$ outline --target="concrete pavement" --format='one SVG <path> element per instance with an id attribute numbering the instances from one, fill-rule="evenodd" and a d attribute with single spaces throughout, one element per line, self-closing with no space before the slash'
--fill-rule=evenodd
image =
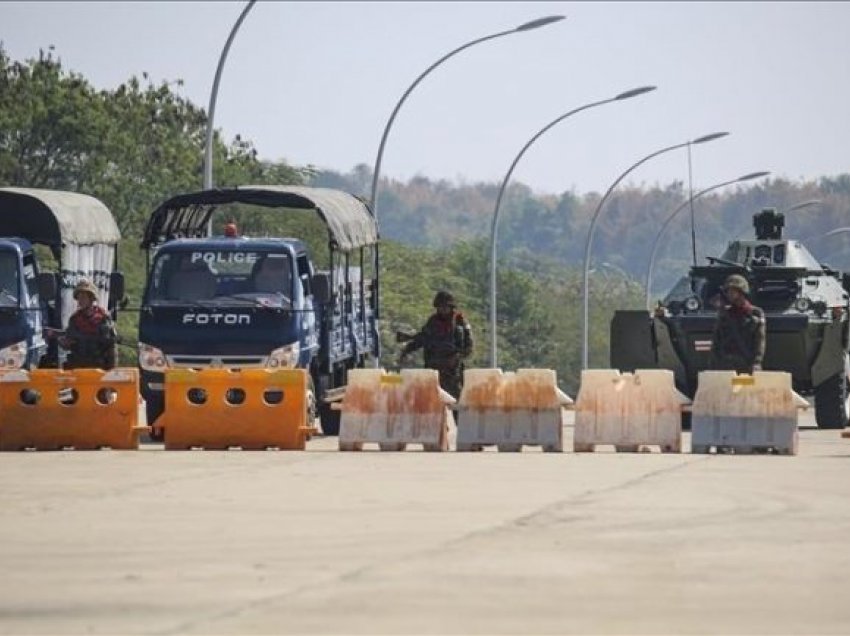
<path id="1" fill-rule="evenodd" d="M 804 415 L 798 457 L 647 454 L 546 454 L 530 449 L 522 453 L 337 453 L 336 438 L 311 439 L 306 452 L 164 452 L 159 445 L 131 451 L 0 454 L 0 634 L 391 633 L 850 634 L 850 604 L 847 600 L 850 524 L 850 443 L 836 431 L 818 431 Z M 571 430 L 568 426 L 565 447 L 571 450 Z"/>

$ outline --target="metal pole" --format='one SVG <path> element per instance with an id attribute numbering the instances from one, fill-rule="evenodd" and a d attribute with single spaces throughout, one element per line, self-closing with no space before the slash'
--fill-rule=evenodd
<path id="1" fill-rule="evenodd" d="M 693 144 L 704 143 L 730 134 L 723 132 L 704 136 L 694 140 L 666 147 L 650 154 L 633 164 L 614 181 L 603 196 L 598 205 L 592 217 L 585 245 L 584 255 L 583 286 L 582 359 L 582 369 L 588 369 L 588 331 L 589 309 L 589 296 L 588 292 L 589 284 L 590 250 L 594 232 L 598 218 L 604 204 L 615 188 L 625 177 L 635 169 L 649 160 L 661 154 Z"/>
<path id="2" fill-rule="evenodd" d="M 374 218 L 378 219 L 377 191 L 383 154 L 390 129 L 402 105 L 413 90 L 425 77 L 444 62 L 458 53 L 477 44 L 506 35 L 531 30 L 562 20 L 566 16 L 552 16 L 531 21 L 515 28 L 486 36 L 469 42 L 453 50 L 436 61 L 417 77 L 415 81 L 408 87 L 394 108 L 390 117 L 384 129 L 380 143 L 374 169 L 369 200 Z"/>
<path id="3" fill-rule="evenodd" d="M 598 106 L 630 98 L 655 90 L 655 86 L 648 86 L 629 90 L 611 98 L 587 104 L 563 114 L 548 124 L 539 131 L 526 143 L 515 157 L 502 181 L 497 197 L 491 225 L 490 244 L 490 368 L 497 368 L 497 286 L 496 275 L 497 253 L 497 231 L 502 199 L 507 185 L 518 162 L 535 141 L 555 125 L 567 118 L 582 111 Z"/>
<path id="4" fill-rule="evenodd" d="M 215 107 L 220 80 L 224 65 L 232 42 L 238 30 L 247 14 L 257 0 L 250 0 L 233 26 L 220 56 L 211 92 L 209 106 L 204 160 L 203 183 L 204 190 L 213 188 L 212 164 L 213 160 L 213 139 Z"/>
<path id="5" fill-rule="evenodd" d="M 689 185 L 689 196 L 688 200 L 690 205 L 691 231 L 693 262 L 693 266 L 697 266 L 696 247 L 695 216 L 693 203 L 694 201 L 693 192 L 692 165 L 692 149 L 691 144 L 688 144 L 688 163 Z"/>
<path id="6" fill-rule="evenodd" d="M 678 214 L 689 205 L 693 211 L 693 202 L 697 199 L 710 192 L 725 186 L 769 175 L 771 173 L 766 171 L 761 171 L 748 174 L 738 178 L 719 183 L 704 189 L 692 195 L 680 205 L 665 219 L 654 240 L 646 276 L 645 293 L 647 310 L 652 312 L 651 301 L 652 270 L 653 271 L 662 234 Z"/>

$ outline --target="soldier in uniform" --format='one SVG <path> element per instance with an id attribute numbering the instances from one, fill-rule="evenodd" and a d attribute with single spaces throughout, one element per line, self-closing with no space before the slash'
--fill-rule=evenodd
<path id="1" fill-rule="evenodd" d="M 106 370 L 114 368 L 116 363 L 117 332 L 113 321 L 108 312 L 97 304 L 97 289 L 94 284 L 84 279 L 78 283 L 73 292 L 73 296 L 79 307 L 71 316 L 66 331 L 59 341 L 62 347 L 69 350 L 66 368 L 98 368 Z"/>
<path id="2" fill-rule="evenodd" d="M 434 296 L 433 305 L 436 310 L 428 319 L 420 331 L 411 337 L 398 333 L 400 341 L 409 340 L 401 352 L 400 363 L 404 363 L 407 356 L 418 349 L 423 348 L 425 367 L 438 370 L 440 386 L 447 392 L 457 399 L 460 395 L 463 381 L 464 360 L 471 356 L 473 345 L 470 326 L 463 314 L 457 311 L 454 297 L 448 291 L 440 291 Z"/>
<path id="3" fill-rule="evenodd" d="M 740 373 L 751 373 L 756 370 L 761 370 L 765 352 L 766 334 L 766 325 L 764 311 L 749 301 L 749 284 L 743 276 L 735 274 L 728 277 L 723 286 L 723 295 L 728 304 L 724 303 L 719 309 L 713 333 L 711 357 L 711 368 L 717 370 L 734 370 Z"/>

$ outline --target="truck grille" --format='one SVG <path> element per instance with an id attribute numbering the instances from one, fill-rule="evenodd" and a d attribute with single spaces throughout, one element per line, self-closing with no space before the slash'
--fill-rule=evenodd
<path id="1" fill-rule="evenodd" d="M 267 356 L 214 356 L 192 355 L 174 355 L 170 356 L 166 356 L 169 367 L 174 368 L 250 368 L 265 367 L 267 362 Z"/>

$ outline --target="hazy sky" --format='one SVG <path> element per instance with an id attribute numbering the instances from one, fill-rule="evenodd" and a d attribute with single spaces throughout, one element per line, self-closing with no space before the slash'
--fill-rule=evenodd
<path id="1" fill-rule="evenodd" d="M 406 179 L 416 175 L 455 180 L 500 182 L 523 145 L 545 126 L 567 111 L 641 85 L 657 85 L 657 92 L 594 108 L 564 120 L 540 137 L 519 163 L 513 177 L 540 192 L 605 190 L 624 169 L 656 150 L 716 131 L 731 131 L 730 137 L 692 148 L 694 186 L 708 186 L 760 169 L 794 180 L 850 172 L 850 2 L 622 2 L 258 2 L 247 16 L 232 45 L 222 77 L 214 123 L 229 138 L 239 133 L 253 141 L 261 157 L 348 171 L 357 163 L 374 164 L 381 135 L 395 104 L 417 76 L 443 55 L 467 42 L 548 15 L 565 14 L 566 20 L 534 31 L 513 34 L 469 47 L 437 68 L 410 94 L 392 126 L 383 159 L 382 176 Z M 0 41 L 13 60 L 37 57 L 39 48 L 54 45 L 66 69 L 81 73 L 98 88 L 111 88 L 146 70 L 155 81 L 184 79 L 180 93 L 206 109 L 219 55 L 244 3 L 216 2 L 0 2 Z M 632 173 L 628 183 L 649 185 L 688 180 L 687 152 L 682 150 L 663 154 Z"/>

